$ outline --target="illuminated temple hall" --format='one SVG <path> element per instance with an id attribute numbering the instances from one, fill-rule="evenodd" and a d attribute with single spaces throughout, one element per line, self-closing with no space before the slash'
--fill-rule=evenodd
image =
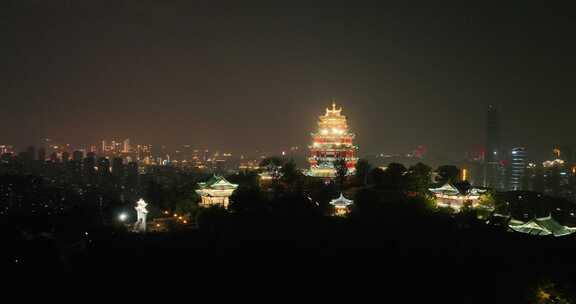
<path id="1" fill-rule="evenodd" d="M 458 210 L 462 207 L 465 202 L 470 202 L 473 206 L 477 206 L 479 201 L 482 194 L 486 193 L 486 190 L 484 190 L 472 187 L 468 189 L 463 190 L 459 189 L 453 185 L 448 183 L 441 187 L 437 188 L 432 188 L 428 190 L 433 193 L 437 200 L 437 205 L 445 207 L 450 207 L 454 209 Z"/>
<path id="2" fill-rule="evenodd" d="M 318 129 L 317 133 L 312 133 L 313 142 L 310 148 L 310 155 L 309 160 L 310 168 L 307 172 L 308 176 L 319 177 L 332 178 L 336 176 L 336 170 L 334 166 L 334 162 L 339 159 L 345 159 L 348 170 L 348 175 L 355 174 L 355 167 L 357 160 L 356 154 L 358 147 L 352 144 L 355 135 L 348 130 L 347 117 L 341 114 L 343 108 L 337 108 L 334 102 L 331 109 L 327 107 L 325 115 L 319 116 Z"/>
<path id="3" fill-rule="evenodd" d="M 233 184 L 227 181 L 224 177 L 215 175 L 211 179 L 204 183 L 198 183 L 199 189 L 195 191 L 201 196 L 201 201 L 200 206 L 207 207 L 215 205 L 219 205 L 227 208 L 229 204 L 229 198 L 239 185 Z"/>

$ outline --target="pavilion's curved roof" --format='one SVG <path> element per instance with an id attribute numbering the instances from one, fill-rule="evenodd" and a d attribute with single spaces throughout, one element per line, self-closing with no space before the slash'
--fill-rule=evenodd
<path id="1" fill-rule="evenodd" d="M 487 190 L 477 188 L 473 187 L 466 189 L 461 189 L 449 183 L 447 183 L 442 186 L 438 188 L 431 188 L 428 190 L 436 194 L 453 195 L 466 195 L 479 196 L 487 192 Z"/>
<path id="2" fill-rule="evenodd" d="M 438 188 L 430 188 L 429 191 L 440 194 L 458 195 L 460 194 L 460 190 L 448 183 Z"/>
<path id="3" fill-rule="evenodd" d="M 222 176 L 215 175 L 207 181 L 208 182 L 198 183 L 199 188 L 202 189 L 218 189 L 222 190 L 229 189 L 235 189 L 239 186 L 237 184 L 233 184 L 228 181 Z"/>
<path id="4" fill-rule="evenodd" d="M 353 202 L 353 201 L 348 199 L 344 197 L 342 192 L 338 198 L 331 201 L 330 204 L 336 206 L 346 207 L 354 203 Z"/>
<path id="5" fill-rule="evenodd" d="M 533 235 L 553 235 L 557 237 L 571 234 L 576 232 L 576 227 L 568 227 L 563 225 L 559 223 L 554 219 L 550 216 L 546 216 L 548 217 L 535 218 L 527 222 L 523 222 L 515 219 L 511 219 L 507 225 L 514 231 Z"/>

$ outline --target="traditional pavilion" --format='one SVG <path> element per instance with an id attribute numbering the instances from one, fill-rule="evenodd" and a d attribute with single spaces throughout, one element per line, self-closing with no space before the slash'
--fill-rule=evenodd
<path id="1" fill-rule="evenodd" d="M 201 196 L 201 201 L 200 206 L 207 207 L 215 205 L 219 205 L 227 208 L 229 204 L 229 198 L 239 185 L 233 184 L 227 181 L 224 177 L 220 176 L 214 175 L 211 179 L 204 183 L 198 183 L 199 189 L 195 191 Z"/>
<path id="2" fill-rule="evenodd" d="M 511 219 L 508 224 L 508 227 L 514 231 L 532 235 L 552 235 L 556 237 L 568 235 L 576 232 L 576 227 L 571 227 L 565 226 L 559 223 L 550 215 L 546 217 L 536 218 L 526 222 L 514 219 Z"/>
<path id="3" fill-rule="evenodd" d="M 307 175 L 315 177 L 319 177 L 332 178 L 336 176 L 336 169 L 333 163 L 339 159 L 344 159 L 348 170 L 348 175 L 353 175 L 355 172 L 355 166 L 358 159 L 356 155 L 358 147 L 352 144 L 356 135 L 348 131 L 347 117 L 341 114 L 343 108 L 337 108 L 334 102 L 331 109 L 327 107 L 325 115 L 319 116 L 318 131 L 312 134 L 313 143 L 310 147 L 310 156 L 308 160 L 311 168 L 307 171 Z"/>
<path id="4" fill-rule="evenodd" d="M 458 189 L 453 185 L 448 183 L 438 188 L 432 188 L 428 190 L 433 193 L 437 200 L 437 205 L 444 207 L 449 207 L 458 210 L 462 207 L 465 202 L 470 202 L 473 206 L 477 207 L 479 205 L 480 197 L 487 191 L 472 187 L 468 189 L 464 190 Z"/>
<path id="5" fill-rule="evenodd" d="M 346 215 L 349 211 L 350 206 L 353 204 L 353 201 L 345 198 L 341 192 L 340 197 L 329 202 L 335 209 L 335 215 L 339 216 L 343 216 Z"/>

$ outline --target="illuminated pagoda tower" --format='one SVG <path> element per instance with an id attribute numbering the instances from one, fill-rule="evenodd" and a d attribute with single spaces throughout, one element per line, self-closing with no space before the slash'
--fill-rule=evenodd
<path id="1" fill-rule="evenodd" d="M 319 116 L 318 129 L 317 133 L 312 133 L 313 142 L 310 148 L 310 155 L 309 159 L 310 168 L 306 174 L 310 176 L 317 177 L 332 178 L 336 176 L 336 170 L 334 166 L 334 162 L 339 159 L 345 159 L 348 170 L 348 175 L 353 175 L 355 172 L 355 166 L 358 159 L 356 155 L 358 147 L 353 145 L 354 134 L 349 132 L 346 116 L 341 114 L 342 108 L 337 109 L 334 101 L 331 109 L 327 107 L 325 115 Z"/>
<path id="2" fill-rule="evenodd" d="M 198 183 L 199 189 L 195 191 L 201 196 L 201 201 L 200 206 L 207 207 L 215 205 L 219 205 L 227 209 L 229 202 L 229 198 L 239 185 L 233 184 L 227 181 L 224 177 L 215 175 L 208 181 L 204 183 Z"/>

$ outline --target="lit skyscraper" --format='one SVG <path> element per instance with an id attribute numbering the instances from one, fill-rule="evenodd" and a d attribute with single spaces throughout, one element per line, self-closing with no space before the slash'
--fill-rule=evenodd
<path id="1" fill-rule="evenodd" d="M 122 152 L 125 153 L 130 153 L 131 151 L 130 139 L 125 139 L 123 142 Z"/>
<path id="2" fill-rule="evenodd" d="M 7 145 L 0 145 L 0 155 L 5 154 L 10 154 L 14 153 L 14 151 L 13 146 Z"/>
<path id="3" fill-rule="evenodd" d="M 522 188 L 522 184 L 526 169 L 526 152 L 525 148 L 521 147 L 516 147 L 511 150 L 510 161 L 510 172 L 509 176 L 508 189 L 511 191 L 527 190 Z"/>
<path id="4" fill-rule="evenodd" d="M 499 111 L 494 105 L 489 105 L 487 111 L 486 123 L 485 154 L 484 182 L 484 186 L 500 190 L 504 190 L 502 158 L 501 135 L 501 124 Z"/>

